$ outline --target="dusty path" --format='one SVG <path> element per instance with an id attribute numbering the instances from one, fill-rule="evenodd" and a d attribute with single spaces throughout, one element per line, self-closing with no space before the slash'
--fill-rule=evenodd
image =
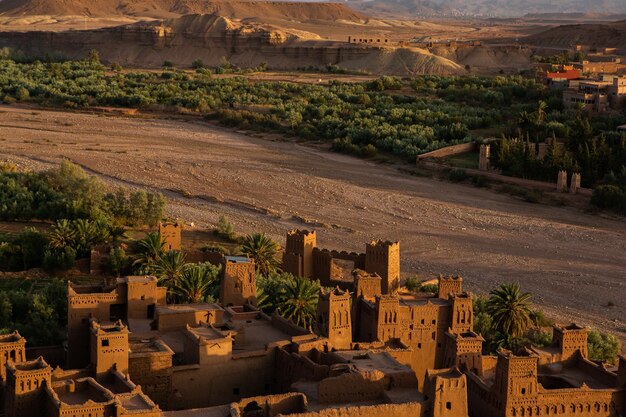
<path id="1" fill-rule="evenodd" d="M 282 243 L 287 229 L 297 227 L 316 228 L 321 246 L 351 250 L 363 250 L 364 242 L 373 238 L 397 239 L 401 241 L 403 272 L 428 276 L 439 273 L 463 275 L 470 290 L 484 292 L 503 282 L 517 281 L 535 295 L 535 301 L 561 320 L 594 325 L 626 337 L 626 221 L 585 214 L 573 209 L 534 205 L 482 189 L 403 175 L 395 169 L 286 142 L 273 142 L 202 124 L 171 120 L 114 118 L 104 116 L 0 107 L 0 160 L 7 159 L 36 168 L 68 158 L 112 182 L 146 187 L 163 192 L 169 198 L 169 213 L 203 227 L 212 227 L 224 213 L 240 232 L 267 231 Z M 610 300 L 616 307 L 606 307 Z"/>

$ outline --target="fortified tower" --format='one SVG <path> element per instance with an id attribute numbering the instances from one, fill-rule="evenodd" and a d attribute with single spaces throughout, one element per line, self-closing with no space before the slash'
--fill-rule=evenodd
<path id="1" fill-rule="evenodd" d="M 377 317 L 376 334 L 374 339 L 382 342 L 386 342 L 392 339 L 400 338 L 400 333 L 398 328 L 399 318 L 399 297 L 392 295 L 382 295 L 376 298 L 376 305 Z"/>
<path id="2" fill-rule="evenodd" d="M 575 324 L 571 324 L 566 326 L 556 325 L 553 328 L 553 346 L 560 348 L 561 360 L 566 361 L 574 356 L 578 351 L 585 359 L 588 355 L 587 334 L 587 329 Z"/>
<path id="3" fill-rule="evenodd" d="M 441 274 L 438 279 L 438 298 L 445 300 L 448 300 L 451 294 L 458 294 L 462 293 L 462 284 L 463 280 L 461 276 L 455 277 L 445 277 Z"/>
<path id="4" fill-rule="evenodd" d="M 426 376 L 425 392 L 431 400 L 429 405 L 430 413 L 426 414 L 433 417 L 459 417 L 468 415 L 467 386 L 467 381 L 466 376 L 454 367 L 450 369 L 428 370 Z"/>
<path id="5" fill-rule="evenodd" d="M 159 222 L 159 232 L 161 237 L 165 244 L 165 251 L 174 250 L 180 251 L 182 246 L 181 241 L 181 236 L 182 228 L 180 224 L 176 222 L 167 222 L 163 223 Z"/>
<path id="6" fill-rule="evenodd" d="M 6 364 L 10 361 L 17 363 L 20 363 L 26 361 L 25 347 L 26 341 L 16 330 L 12 333 L 3 335 L 0 335 L 0 381 L 6 381 Z"/>
<path id="7" fill-rule="evenodd" d="M 283 256 L 283 270 L 295 276 L 301 276 L 309 278 L 313 278 L 313 249 L 316 248 L 316 231 L 300 230 L 294 229 L 287 232 L 286 247 Z"/>
<path id="8" fill-rule="evenodd" d="M 44 408 L 44 398 L 43 393 L 46 386 L 51 387 L 51 378 L 52 368 L 45 362 L 43 358 L 39 357 L 38 359 L 20 363 L 9 362 L 7 366 L 7 376 L 5 390 L 5 412 L 7 416 L 24 417 L 41 417 L 41 412 Z"/>
<path id="9" fill-rule="evenodd" d="M 538 356 L 526 350 L 522 356 L 516 356 L 512 352 L 501 349 L 497 354 L 496 372 L 494 384 L 498 397 L 507 404 L 506 409 L 509 409 L 518 405 L 533 405 L 533 401 L 536 401 L 538 394 Z"/>
<path id="10" fill-rule="evenodd" d="M 376 297 L 381 295 L 381 277 L 375 273 L 369 273 L 360 269 L 355 269 L 353 272 L 355 292 L 355 298 L 362 298 L 368 300 L 374 300 Z"/>
<path id="11" fill-rule="evenodd" d="M 349 291 L 343 291 L 337 288 L 327 292 L 322 288 L 320 292 L 317 310 L 318 322 L 318 326 L 322 335 L 328 338 L 332 348 L 339 349 L 351 349 L 352 337 L 351 304 L 350 306 L 351 297 Z"/>
<path id="12" fill-rule="evenodd" d="M 468 370 L 477 373 L 478 369 L 482 367 L 482 347 L 484 340 L 480 335 L 472 331 L 461 333 L 453 333 L 448 331 L 446 334 L 447 338 L 446 342 L 443 367 L 457 367 L 461 370 Z"/>
<path id="13" fill-rule="evenodd" d="M 452 333 L 462 333 L 471 331 L 473 328 L 473 301 L 471 295 L 467 293 L 450 293 L 449 299 L 452 306 L 451 329 Z"/>
<path id="14" fill-rule="evenodd" d="M 91 365 L 95 372 L 97 381 L 106 376 L 113 367 L 124 374 L 128 373 L 129 357 L 128 329 L 119 321 L 112 325 L 100 325 L 93 319 L 90 324 Z"/>
<path id="15" fill-rule="evenodd" d="M 479 170 L 484 171 L 485 171 L 489 170 L 490 164 L 490 145 L 488 144 L 481 144 L 479 150 Z"/>
<path id="16" fill-rule="evenodd" d="M 381 278 L 381 288 L 383 294 L 392 294 L 398 290 L 400 283 L 400 243 L 387 241 L 376 240 L 371 242 L 366 245 L 365 263 L 365 270 L 370 273 L 377 273 Z"/>
<path id="17" fill-rule="evenodd" d="M 241 306 L 247 304 L 256 305 L 256 278 L 254 261 L 246 257 L 226 256 L 222 263 L 222 274 L 220 288 L 220 302 L 225 306 Z"/>

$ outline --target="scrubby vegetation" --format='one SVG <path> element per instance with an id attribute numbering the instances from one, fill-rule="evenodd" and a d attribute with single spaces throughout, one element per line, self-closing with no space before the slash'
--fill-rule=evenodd
<path id="1" fill-rule="evenodd" d="M 472 130 L 497 127 L 518 112 L 530 109 L 531 105 L 548 93 L 535 82 L 516 77 L 499 77 L 493 80 L 475 77 L 423 77 L 410 84 L 394 77 L 385 77 L 366 83 L 349 83 L 333 82 L 329 86 L 297 84 L 282 82 L 253 82 L 241 77 L 213 79 L 207 72 L 186 73 L 167 69 L 161 74 L 141 72 L 107 73 L 105 67 L 95 60 L 80 61 L 19 63 L 5 58 L 0 61 L 0 97 L 7 101 L 20 100 L 72 107 L 82 107 L 98 105 L 150 108 L 165 105 L 208 114 L 229 125 L 294 133 L 306 139 L 344 140 L 335 147 L 339 150 L 355 150 L 367 156 L 379 151 L 390 152 L 412 160 L 418 154 L 449 145 L 472 140 Z M 225 63 L 219 67 L 225 72 L 229 65 Z"/>
<path id="2" fill-rule="evenodd" d="M 370 158 L 382 153 L 393 154 L 412 162 L 416 155 L 447 146 L 491 136 L 502 138 L 492 146 L 492 164 L 508 175 L 554 181 L 557 172 L 562 169 L 581 172 L 583 187 L 606 185 L 594 201 L 601 207 L 623 210 L 624 188 L 607 182 L 606 177 L 618 175 L 626 165 L 626 135 L 615 132 L 616 125 L 626 124 L 626 114 L 590 115 L 581 109 L 563 109 L 560 92 L 549 90 L 534 80 L 521 77 L 422 76 L 410 81 L 386 76 L 369 82 L 355 83 L 331 82 L 328 86 L 282 82 L 257 82 L 238 76 L 215 79 L 201 61 L 194 62 L 195 72 L 185 72 L 166 66 L 162 73 L 109 71 L 94 57 L 81 61 L 42 62 L 38 61 L 19 62 L 9 59 L 10 53 L 0 56 L 0 99 L 7 103 L 32 102 L 76 108 L 95 106 L 119 106 L 148 109 L 169 109 L 197 112 L 228 126 L 285 133 L 308 140 L 327 141 L 335 151 Z M 551 137 L 558 139 L 564 146 L 551 145 L 546 158 L 539 159 L 535 152 L 536 145 Z M 215 71 L 222 73 L 237 72 L 225 59 Z"/>
<path id="3" fill-rule="evenodd" d="M 0 333 L 5 333 L 17 330 L 27 339 L 29 346 L 40 346 L 60 344 L 65 338 L 65 328 L 67 320 L 67 291 L 65 282 L 55 279 L 47 279 L 45 280 L 4 280 L 1 285 L 0 298 Z"/>
<path id="4" fill-rule="evenodd" d="M 53 222 L 50 232 L 45 233 L 30 227 L 20 234 L 0 236 L 0 271 L 15 271 L 44 266 L 50 272 L 63 271 L 72 268 L 76 259 L 88 256 L 92 247 L 104 243 L 117 243 L 124 235 L 124 226 L 155 225 L 162 217 L 165 199 L 160 195 L 141 191 L 131 192 L 122 188 L 113 193 L 107 193 L 102 182 L 68 161 L 64 161 L 60 167 L 40 172 L 18 172 L 7 167 L 0 169 L 0 220 L 40 220 Z"/>
<path id="5" fill-rule="evenodd" d="M 491 291 L 488 297 L 474 297 L 474 331 L 485 338 L 484 353 L 493 353 L 500 348 L 510 349 L 517 352 L 531 345 L 540 347 L 552 345 L 552 334 L 544 329 L 554 324 L 547 318 L 541 310 L 535 308 L 531 301 L 532 295 L 528 293 L 523 292 L 518 284 L 505 284 Z M 612 363 L 616 361 L 621 349 L 620 343 L 615 336 L 592 330 L 588 336 L 588 352 L 591 359 L 608 361 Z"/>

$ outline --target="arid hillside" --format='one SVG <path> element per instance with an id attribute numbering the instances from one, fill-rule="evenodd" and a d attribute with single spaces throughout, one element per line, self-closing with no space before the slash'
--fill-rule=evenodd
<path id="1" fill-rule="evenodd" d="M 6 16 L 68 16 L 72 15 L 94 17 L 129 16 L 137 17 L 168 18 L 189 14 L 214 14 L 234 18 L 245 18 L 261 16 L 265 18 L 298 19 L 310 19 L 331 21 L 336 20 L 359 22 L 368 18 L 364 15 L 341 4 L 330 3 L 251 1 L 199 0 L 45 0 L 1 0 L 0 5 L 0 14 Z"/>
<path id="2" fill-rule="evenodd" d="M 549 47 L 557 47 L 570 48 L 577 44 L 581 44 L 588 45 L 592 47 L 609 47 L 622 48 L 626 47 L 626 20 L 616 22 L 597 24 L 587 24 L 565 25 L 550 29 L 541 33 L 527 37 L 525 41 L 534 45 Z"/>

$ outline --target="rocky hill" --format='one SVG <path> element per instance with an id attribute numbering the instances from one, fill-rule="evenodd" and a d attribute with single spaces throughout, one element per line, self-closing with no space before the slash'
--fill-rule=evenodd
<path id="1" fill-rule="evenodd" d="M 95 17 L 128 16 L 136 17 L 169 18 L 192 14 L 218 14 L 222 16 L 239 19 L 259 17 L 279 19 L 316 20 L 360 22 L 368 18 L 365 15 L 341 4 L 331 3 L 256 1 L 199 0 L 0 0 L 0 15 L 7 16 L 66 16 L 73 15 Z"/>
<path id="2" fill-rule="evenodd" d="M 515 2 L 500 0 L 350 0 L 349 5 L 373 15 L 380 13 L 390 16 L 403 17 L 424 16 L 428 17 L 459 16 L 479 16 L 488 17 L 492 16 L 503 17 L 523 16 L 530 13 L 584 13 L 591 12 L 614 13 L 626 13 L 626 0 L 522 0 Z"/>
<path id="3" fill-rule="evenodd" d="M 564 25 L 525 38 L 525 42 L 535 45 L 547 47 L 558 47 L 569 48 L 577 44 L 588 45 L 592 47 L 605 47 L 626 48 L 626 20 L 622 21 L 602 24 L 586 24 Z"/>

